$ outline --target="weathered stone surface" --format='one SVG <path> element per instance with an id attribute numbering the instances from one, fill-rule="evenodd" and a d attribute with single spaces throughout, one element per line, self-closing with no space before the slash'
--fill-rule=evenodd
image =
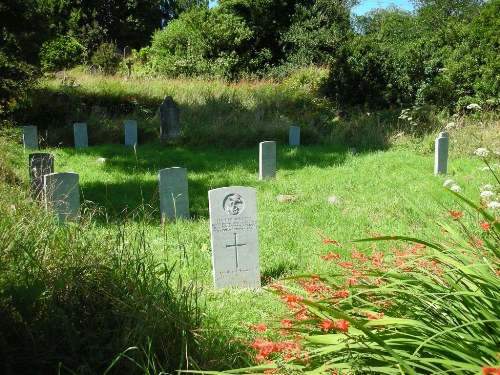
<path id="1" fill-rule="evenodd" d="M 272 141 L 267 141 L 259 143 L 259 179 L 262 180 L 267 178 L 274 179 L 276 176 L 276 142 Z"/>
<path id="2" fill-rule="evenodd" d="M 187 168 L 174 167 L 160 170 L 158 174 L 159 180 L 160 211 L 162 216 L 162 221 L 167 220 L 174 220 L 177 218 L 190 219 L 189 206 L 188 183 L 187 172 Z"/>
<path id="3" fill-rule="evenodd" d="M 233 187 L 225 187 L 209 191 L 209 204 L 214 285 L 215 288 L 234 287 L 260 287 L 261 283 L 260 274 L 256 195 L 256 189 L 248 187 L 235 186 Z"/>

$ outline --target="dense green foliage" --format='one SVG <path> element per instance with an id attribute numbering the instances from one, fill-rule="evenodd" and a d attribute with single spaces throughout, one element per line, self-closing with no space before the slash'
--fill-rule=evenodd
<path id="1" fill-rule="evenodd" d="M 40 50 L 40 63 L 43 70 L 52 71 L 71 68 L 81 61 L 81 55 L 83 52 L 83 47 L 74 38 L 67 36 L 61 36 L 46 42 L 45 41 Z"/>
<path id="2" fill-rule="evenodd" d="M 414 0 L 415 11 L 409 12 L 396 8 L 376 9 L 362 16 L 351 15 L 350 11 L 358 0 L 285 0 L 275 1 L 221 0 L 211 9 L 206 0 L 130 0 L 124 3 L 113 0 L 99 1 L 87 0 L 79 2 L 47 0 L 33 0 L 26 2 L 15 0 L 0 10 L 0 17 L 6 20 L 2 33 L 1 68 L 4 73 L 1 88 L 4 110 L 8 108 L 9 94 L 31 76 L 27 64 L 39 64 L 46 70 L 55 70 L 77 63 L 99 65 L 105 74 L 119 73 L 117 54 L 103 50 L 112 41 L 120 53 L 134 61 L 134 75 L 154 75 L 170 77 L 207 77 L 228 80 L 255 78 L 283 79 L 298 69 L 312 65 L 330 67 L 330 81 L 322 88 L 334 105 L 344 109 L 359 105 L 374 108 L 399 108 L 412 105 L 432 105 L 452 111 L 463 111 L 471 102 L 487 108 L 495 108 L 499 105 L 500 87 L 500 66 L 497 58 L 500 53 L 499 0 L 457 0 L 453 1 L 429 0 Z M 77 45 L 73 40 L 83 47 L 83 51 L 76 51 Z M 34 19 L 33 23 L 22 22 L 25 18 Z"/>
<path id="3" fill-rule="evenodd" d="M 462 110 L 473 102 L 491 107 L 499 104 L 500 71 L 497 58 L 500 52 L 500 33 L 498 25 L 499 1 L 493 0 L 483 4 L 479 1 L 445 2 L 421 1 L 415 14 L 398 10 L 376 10 L 355 20 L 358 33 L 346 42 L 332 64 L 329 89 L 333 96 L 344 105 L 368 105 L 372 107 L 383 107 L 415 104 L 430 104 L 453 110 Z"/>
<path id="4" fill-rule="evenodd" d="M 117 52 L 117 46 L 113 43 L 103 42 L 97 49 L 94 53 L 91 59 L 92 64 L 97 65 L 101 70 L 105 74 L 115 74 L 118 69 L 121 59 L 120 55 Z"/>

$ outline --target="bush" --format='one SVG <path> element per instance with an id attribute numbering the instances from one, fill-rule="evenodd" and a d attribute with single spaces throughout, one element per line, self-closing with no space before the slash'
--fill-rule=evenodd
<path id="1" fill-rule="evenodd" d="M 83 51 L 83 47 L 71 36 L 62 36 L 48 41 L 43 44 L 40 51 L 40 63 L 43 70 L 48 71 L 54 71 L 71 68 L 79 63 L 81 59 Z"/>
<path id="2" fill-rule="evenodd" d="M 112 75 L 116 73 L 119 67 L 121 59 L 121 55 L 117 53 L 117 47 L 115 43 L 109 42 L 105 42 L 100 45 L 97 50 L 93 55 L 91 59 L 92 64 L 97 65 L 104 74 L 108 75 Z"/>

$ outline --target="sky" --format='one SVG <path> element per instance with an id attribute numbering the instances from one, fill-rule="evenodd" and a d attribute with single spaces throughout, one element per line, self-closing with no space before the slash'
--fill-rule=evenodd
<path id="1" fill-rule="evenodd" d="M 409 0 L 361 0 L 361 4 L 353 9 L 353 13 L 358 14 L 356 15 L 361 15 L 373 9 L 378 8 L 386 8 L 391 5 L 394 5 L 404 10 L 408 10 L 409 11 L 413 10 L 413 7 Z M 218 2 L 210 0 L 209 5 L 211 7 L 215 6 Z"/>
<path id="2" fill-rule="evenodd" d="M 404 10 L 411 11 L 413 10 L 413 6 L 409 0 L 362 0 L 360 5 L 353 8 L 352 12 L 358 15 L 361 15 L 373 9 L 380 8 L 386 8 L 392 5 Z"/>

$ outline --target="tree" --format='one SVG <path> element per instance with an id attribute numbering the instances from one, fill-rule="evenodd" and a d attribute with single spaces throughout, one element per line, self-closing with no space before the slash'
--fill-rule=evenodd
<path id="1" fill-rule="evenodd" d="M 40 12 L 34 0 L 11 0 L 0 3 L 0 113 L 5 111 L 8 102 L 21 95 L 22 91 L 36 76 L 36 71 L 35 67 L 38 57 L 38 47 L 46 38 L 46 20 Z"/>
<path id="2" fill-rule="evenodd" d="M 282 47 L 286 61 L 291 62 L 293 66 L 300 66 L 314 64 L 319 64 L 321 65 L 329 63 L 339 48 L 346 39 L 351 28 L 349 20 L 351 5 L 345 1 L 317 0 L 310 3 L 300 3 L 296 4 L 290 27 L 282 33 L 282 37 L 280 43 Z"/>

